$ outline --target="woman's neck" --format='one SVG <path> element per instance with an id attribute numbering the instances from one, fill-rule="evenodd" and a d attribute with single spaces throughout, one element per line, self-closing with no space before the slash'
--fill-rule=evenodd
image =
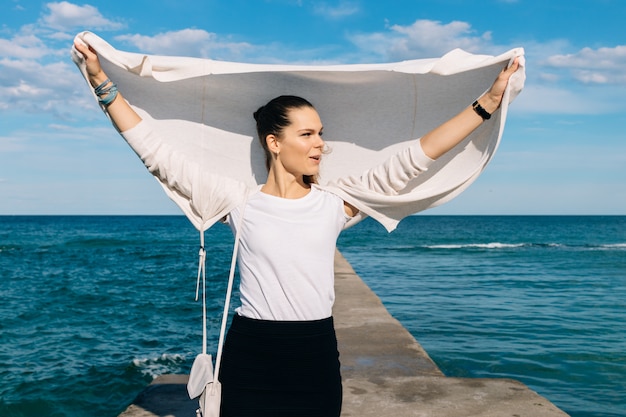
<path id="1" fill-rule="evenodd" d="M 292 199 L 302 198 L 309 193 L 311 188 L 310 185 L 305 183 L 303 178 L 297 179 L 294 177 L 287 178 L 284 176 L 277 176 L 270 170 L 267 181 L 261 188 L 261 192 L 271 195 L 283 198 Z"/>

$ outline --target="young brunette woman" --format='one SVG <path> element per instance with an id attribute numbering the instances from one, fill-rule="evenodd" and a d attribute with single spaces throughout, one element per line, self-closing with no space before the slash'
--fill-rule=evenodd
<path id="1" fill-rule="evenodd" d="M 192 167 L 176 159 L 175 152 L 158 146 L 158 133 L 143 125 L 141 118 L 128 104 L 101 68 L 97 54 L 85 44 L 76 43 L 75 47 L 85 58 L 88 79 L 115 126 L 140 154 L 141 158 L 151 171 L 187 196 L 210 192 L 215 215 L 223 217 L 233 230 L 241 225 L 238 259 L 241 301 L 227 334 L 219 376 L 222 384 L 222 416 L 323 417 L 340 416 L 342 392 L 339 358 L 332 316 L 334 297 L 334 257 L 337 238 L 347 221 L 359 211 L 353 206 L 315 183 L 325 150 L 322 121 L 312 104 L 300 97 L 284 96 L 275 98 L 254 113 L 259 139 L 265 151 L 268 179 L 259 189 L 249 190 L 245 185 L 214 175 L 203 175 L 201 167 Z M 397 155 L 381 166 L 364 173 L 362 186 L 398 188 L 427 168 L 433 161 L 457 145 L 499 108 L 508 80 L 518 67 L 516 59 L 508 68 L 502 70 L 488 91 L 473 104 L 414 143 L 408 150 Z"/>

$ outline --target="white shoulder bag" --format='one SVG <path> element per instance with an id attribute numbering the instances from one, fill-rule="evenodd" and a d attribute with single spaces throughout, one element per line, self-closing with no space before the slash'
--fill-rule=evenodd
<path id="1" fill-rule="evenodd" d="M 193 363 L 190 373 L 187 389 L 191 399 L 199 397 L 199 408 L 196 412 L 197 417 L 220 417 L 221 385 L 218 379 L 230 303 L 239 243 L 239 237 L 244 215 L 243 208 L 236 233 L 225 301 L 216 358 L 215 370 L 214 371 L 211 354 L 207 354 L 206 307 L 206 252 L 204 246 L 204 232 L 200 234 L 201 245 L 199 255 L 198 275 L 196 293 L 196 301 L 199 293 L 200 281 L 202 279 L 202 288 L 203 318 L 202 322 L 203 334 L 202 353 L 198 354 Z"/>

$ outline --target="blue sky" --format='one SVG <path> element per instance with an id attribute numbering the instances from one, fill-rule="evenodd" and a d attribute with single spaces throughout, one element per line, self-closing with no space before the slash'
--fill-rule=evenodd
<path id="1" fill-rule="evenodd" d="M 198 56 L 222 60 L 261 63 L 368 63 L 437 57 L 457 47 L 476 53 L 499 54 L 514 47 L 525 47 L 527 62 L 527 86 L 511 107 L 502 145 L 484 174 L 461 196 L 429 213 L 442 214 L 626 214 L 626 29 L 626 2 L 622 0 L 437 0 L 360 0 L 330 1 L 286 0 L 175 0 L 91 1 L 87 3 L 5 0 L 0 5 L 0 214 L 180 214 L 178 210 L 103 116 L 68 54 L 75 33 L 91 29 L 119 49 L 147 53 Z"/>

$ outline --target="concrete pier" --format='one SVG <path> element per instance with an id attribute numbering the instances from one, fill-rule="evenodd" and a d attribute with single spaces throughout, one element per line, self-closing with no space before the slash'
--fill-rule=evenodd
<path id="1" fill-rule="evenodd" d="M 379 299 L 356 274 L 348 262 L 338 253 L 335 260 L 336 288 L 336 301 L 333 314 L 338 338 L 344 390 L 344 395 L 342 416 L 349 417 L 411 416 L 430 417 L 562 417 L 568 415 L 520 382 L 508 379 L 464 378 L 445 377 L 421 346 L 401 324 L 389 314 Z M 198 401 L 189 399 L 186 390 L 187 375 L 166 375 L 156 378 L 119 417 L 194 417 Z"/>

